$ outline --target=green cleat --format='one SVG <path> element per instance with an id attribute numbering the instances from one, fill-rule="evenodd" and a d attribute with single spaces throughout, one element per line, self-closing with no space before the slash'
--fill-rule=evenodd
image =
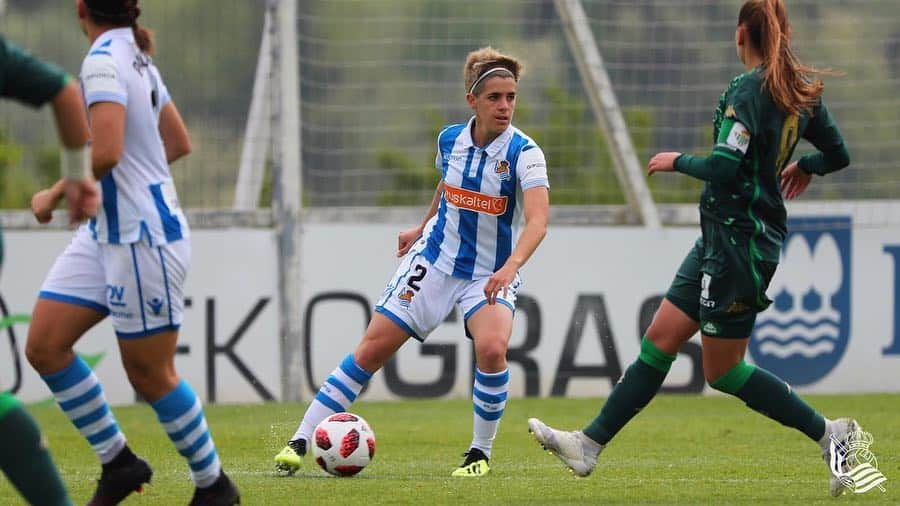
<path id="1" fill-rule="evenodd" d="M 296 473 L 300 468 L 302 456 L 306 454 L 306 441 L 302 439 L 298 439 L 289 442 L 274 458 L 276 470 L 280 475 L 286 476 L 290 476 Z"/>
<path id="2" fill-rule="evenodd" d="M 490 469 L 488 462 L 488 458 L 480 449 L 472 448 L 464 454 L 466 458 L 461 466 L 452 472 L 451 476 L 456 477 L 480 477 L 489 473 Z"/>

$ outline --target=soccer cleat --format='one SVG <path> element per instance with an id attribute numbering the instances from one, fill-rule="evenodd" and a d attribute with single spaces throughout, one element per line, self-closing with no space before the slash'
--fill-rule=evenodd
<path id="1" fill-rule="evenodd" d="M 465 459 L 462 465 L 452 472 L 451 476 L 456 477 L 480 477 L 489 473 L 490 469 L 488 462 L 489 460 L 482 450 L 475 448 L 471 448 L 468 452 L 464 453 Z"/>
<path id="2" fill-rule="evenodd" d="M 201 488 L 197 487 L 191 500 L 188 506 L 232 506 L 240 504 L 240 495 L 238 489 L 225 473 L 221 471 L 219 476 L 213 484 L 207 487 Z"/>
<path id="3" fill-rule="evenodd" d="M 862 430 L 860 426 L 856 420 L 849 418 L 842 418 L 833 421 L 833 427 L 829 435 L 829 439 L 834 438 L 836 445 L 843 455 L 839 453 L 836 457 L 836 465 L 840 467 L 841 472 L 846 473 L 850 471 L 850 464 L 846 458 L 846 454 L 850 449 L 850 440 L 851 435 Z M 831 445 L 829 444 L 824 448 L 822 456 L 829 469 L 829 491 L 832 497 L 838 497 L 844 494 L 848 489 L 849 482 L 843 481 L 834 474 L 831 461 L 832 457 L 831 452 Z"/>
<path id="4" fill-rule="evenodd" d="M 274 458 L 277 472 L 285 476 L 291 476 L 299 470 L 301 463 L 301 458 L 305 455 L 307 448 L 307 443 L 305 439 L 296 439 L 290 441 Z"/>
<path id="5" fill-rule="evenodd" d="M 528 423 L 529 431 L 546 451 L 559 458 L 575 476 L 584 477 L 590 475 L 596 465 L 598 455 L 604 446 L 594 443 L 596 447 L 592 448 L 587 436 L 578 431 L 568 432 L 560 431 L 552 428 L 535 418 L 529 418 Z"/>
<path id="6" fill-rule="evenodd" d="M 133 492 L 142 492 L 144 484 L 150 483 L 153 474 L 152 470 L 147 462 L 133 454 L 127 446 L 108 464 L 104 465 L 96 490 L 87 506 L 108 506 L 117 505 Z"/>

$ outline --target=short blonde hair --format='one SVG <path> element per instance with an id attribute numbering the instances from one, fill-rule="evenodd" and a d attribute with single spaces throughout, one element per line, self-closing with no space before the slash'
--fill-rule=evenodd
<path id="1" fill-rule="evenodd" d="M 472 85 L 487 72 L 495 68 L 502 68 L 508 70 L 512 75 L 515 81 L 518 81 L 524 67 L 517 59 L 511 56 L 504 54 L 489 46 L 475 50 L 469 53 L 466 60 L 463 71 L 465 90 L 477 95 L 483 86 L 484 82 L 479 83 L 475 89 L 472 89 Z M 500 77 L 506 73 L 501 73 Z"/>

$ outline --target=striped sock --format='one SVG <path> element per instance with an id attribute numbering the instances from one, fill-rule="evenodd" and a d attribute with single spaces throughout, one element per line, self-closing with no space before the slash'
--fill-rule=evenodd
<path id="1" fill-rule="evenodd" d="M 194 392 L 186 381 L 182 380 L 173 390 L 158 400 L 152 403 L 152 407 L 169 437 L 175 445 L 181 455 L 187 459 L 193 481 L 197 487 L 202 488 L 212 485 L 221 473 L 221 464 L 206 422 L 201 403 Z"/>
<path id="2" fill-rule="evenodd" d="M 80 357 L 76 356 L 72 363 L 60 371 L 41 377 L 50 389 L 59 405 L 78 430 L 89 442 L 102 464 L 108 464 L 125 447 L 126 439 L 121 432 L 105 398 L 102 387 L 97 377 Z"/>
<path id="3" fill-rule="evenodd" d="M 509 378 L 509 372 L 508 368 L 500 372 L 494 373 L 485 373 L 476 368 L 473 392 L 474 421 L 473 426 L 474 434 L 471 447 L 479 449 L 490 459 L 492 445 L 498 429 L 499 423 L 504 411 L 508 394 Z"/>
<path id="4" fill-rule="evenodd" d="M 303 439 L 309 441 L 316 426 L 323 420 L 332 414 L 347 411 L 361 391 L 371 378 L 373 373 L 363 370 L 355 361 L 352 354 L 349 354 L 333 372 L 329 375 L 305 413 L 302 421 L 292 440 Z"/>

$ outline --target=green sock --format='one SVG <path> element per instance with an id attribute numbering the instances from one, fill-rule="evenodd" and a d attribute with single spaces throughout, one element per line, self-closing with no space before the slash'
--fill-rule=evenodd
<path id="1" fill-rule="evenodd" d="M 39 428 L 29 414 L 7 393 L 2 393 L 0 399 L 0 468 L 29 504 L 44 506 L 68 506 L 72 504 L 56 468 L 43 442 Z"/>
<path id="2" fill-rule="evenodd" d="M 588 437 L 601 444 L 606 444 L 642 409 L 646 406 L 659 390 L 676 356 L 663 353 L 645 336 L 641 343 L 641 351 L 637 360 L 629 366 L 625 373 L 613 389 L 598 415 L 583 431 Z"/>
<path id="3" fill-rule="evenodd" d="M 711 384 L 713 388 L 736 396 L 745 402 L 748 407 L 786 426 L 798 429 L 814 441 L 818 442 L 824 436 L 825 430 L 825 418 L 805 402 L 782 380 L 770 372 L 741 361 L 724 375 Z"/>

